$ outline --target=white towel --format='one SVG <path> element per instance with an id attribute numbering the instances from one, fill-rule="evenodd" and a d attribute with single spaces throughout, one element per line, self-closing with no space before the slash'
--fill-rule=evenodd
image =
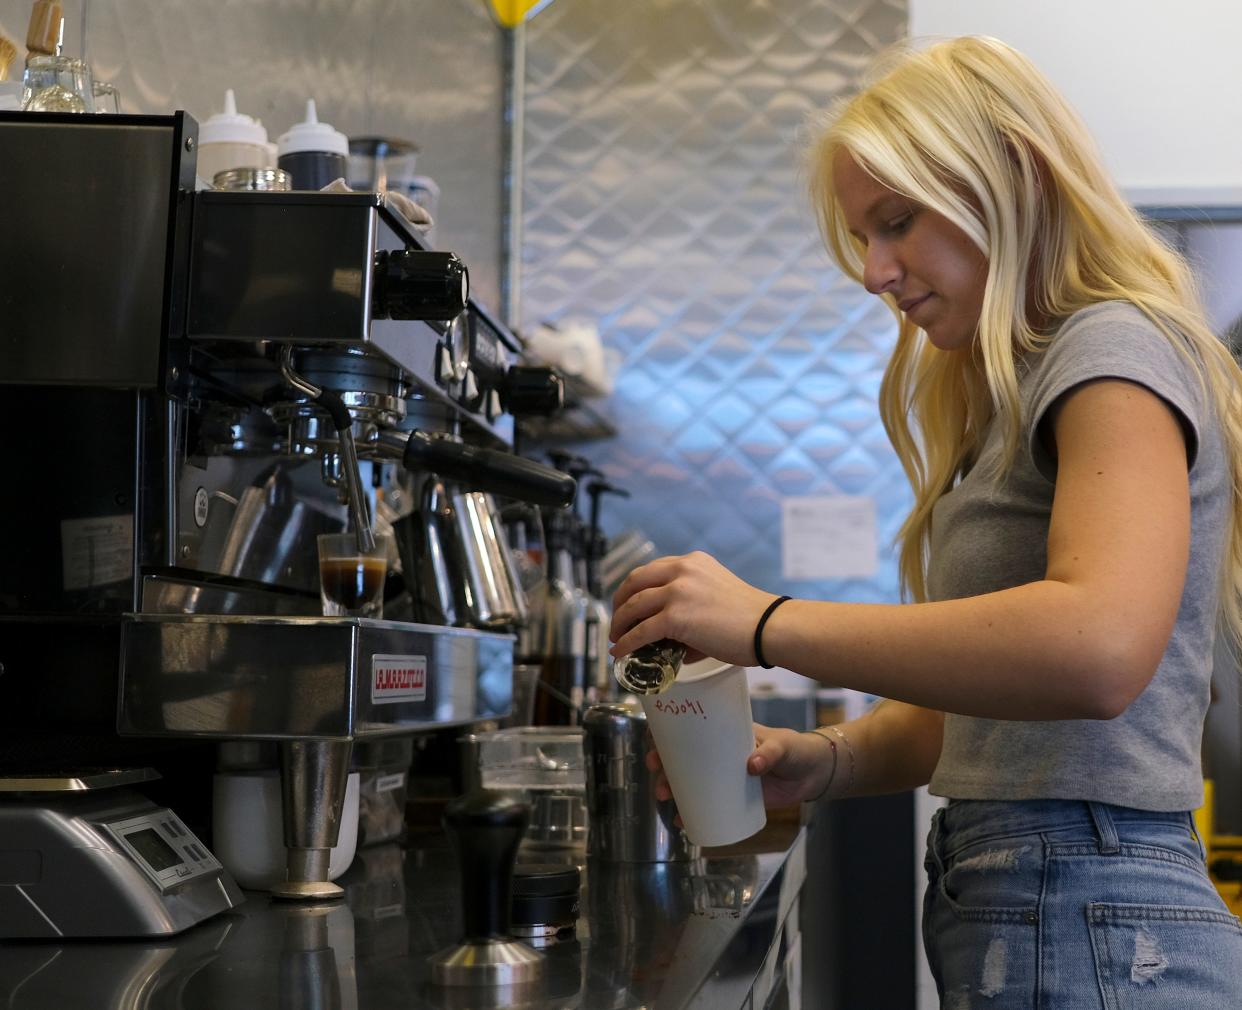
<path id="1" fill-rule="evenodd" d="M 424 233 L 434 227 L 434 220 L 428 211 L 406 195 L 392 190 L 382 193 L 383 202 L 385 207 L 403 218 L 420 233 Z M 339 178 L 322 188 L 322 192 L 348 193 L 352 191 L 343 178 Z"/>

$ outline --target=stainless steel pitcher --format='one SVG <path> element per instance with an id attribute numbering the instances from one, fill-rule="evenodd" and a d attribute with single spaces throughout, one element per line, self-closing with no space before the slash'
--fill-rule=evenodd
<path id="1" fill-rule="evenodd" d="M 425 476 L 418 499 L 418 508 L 393 524 L 406 581 L 413 601 L 415 622 L 492 629 L 520 627 L 527 621 L 527 604 L 490 494 L 464 490 L 433 475 Z"/>
<path id="2" fill-rule="evenodd" d="M 527 608 L 515 565 L 500 525 L 498 513 L 491 495 L 482 492 L 454 489 L 450 494 L 454 519 L 461 550 L 462 573 L 468 586 L 471 623 L 478 628 L 512 627 L 526 622 Z"/>

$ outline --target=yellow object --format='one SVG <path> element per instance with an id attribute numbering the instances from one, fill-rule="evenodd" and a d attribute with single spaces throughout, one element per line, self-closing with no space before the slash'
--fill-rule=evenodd
<path id="1" fill-rule="evenodd" d="M 516 27 L 535 15 L 547 5 L 552 0 L 489 0 L 490 6 L 495 17 L 503 27 L 510 28 Z"/>
<path id="2" fill-rule="evenodd" d="M 59 55 L 63 38 L 64 20 L 61 4 L 55 0 L 35 0 L 32 9 L 26 41 L 26 47 L 30 55 Z"/>
<path id="3" fill-rule="evenodd" d="M 9 78 L 9 72 L 10 66 L 17 53 L 17 48 L 15 44 L 7 38 L 0 34 L 0 81 L 7 81 Z"/>
<path id="4" fill-rule="evenodd" d="M 1234 914 L 1242 914 L 1242 836 L 1216 835 L 1213 839 L 1214 862 L 1209 872 L 1214 884 Z M 1233 879 L 1222 879 L 1222 875 L 1226 877 Z"/>

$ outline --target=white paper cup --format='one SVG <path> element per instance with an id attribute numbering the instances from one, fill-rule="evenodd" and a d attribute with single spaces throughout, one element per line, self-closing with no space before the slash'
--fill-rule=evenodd
<path id="1" fill-rule="evenodd" d="M 745 763 L 756 745 L 745 669 L 709 659 L 683 666 L 674 684 L 662 694 L 644 696 L 640 699 L 689 840 L 704 847 L 731 844 L 753 835 L 767 824 L 760 778 L 748 774 Z"/>

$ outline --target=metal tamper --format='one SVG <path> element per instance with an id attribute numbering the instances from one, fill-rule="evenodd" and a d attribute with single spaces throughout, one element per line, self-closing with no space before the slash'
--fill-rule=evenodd
<path id="1" fill-rule="evenodd" d="M 430 956 L 433 982 L 445 986 L 524 986 L 542 981 L 545 956 L 510 936 L 510 908 L 514 859 L 529 818 L 529 806 L 500 791 L 476 789 L 449 803 L 442 822 L 460 858 L 464 936 L 460 943 Z"/>

